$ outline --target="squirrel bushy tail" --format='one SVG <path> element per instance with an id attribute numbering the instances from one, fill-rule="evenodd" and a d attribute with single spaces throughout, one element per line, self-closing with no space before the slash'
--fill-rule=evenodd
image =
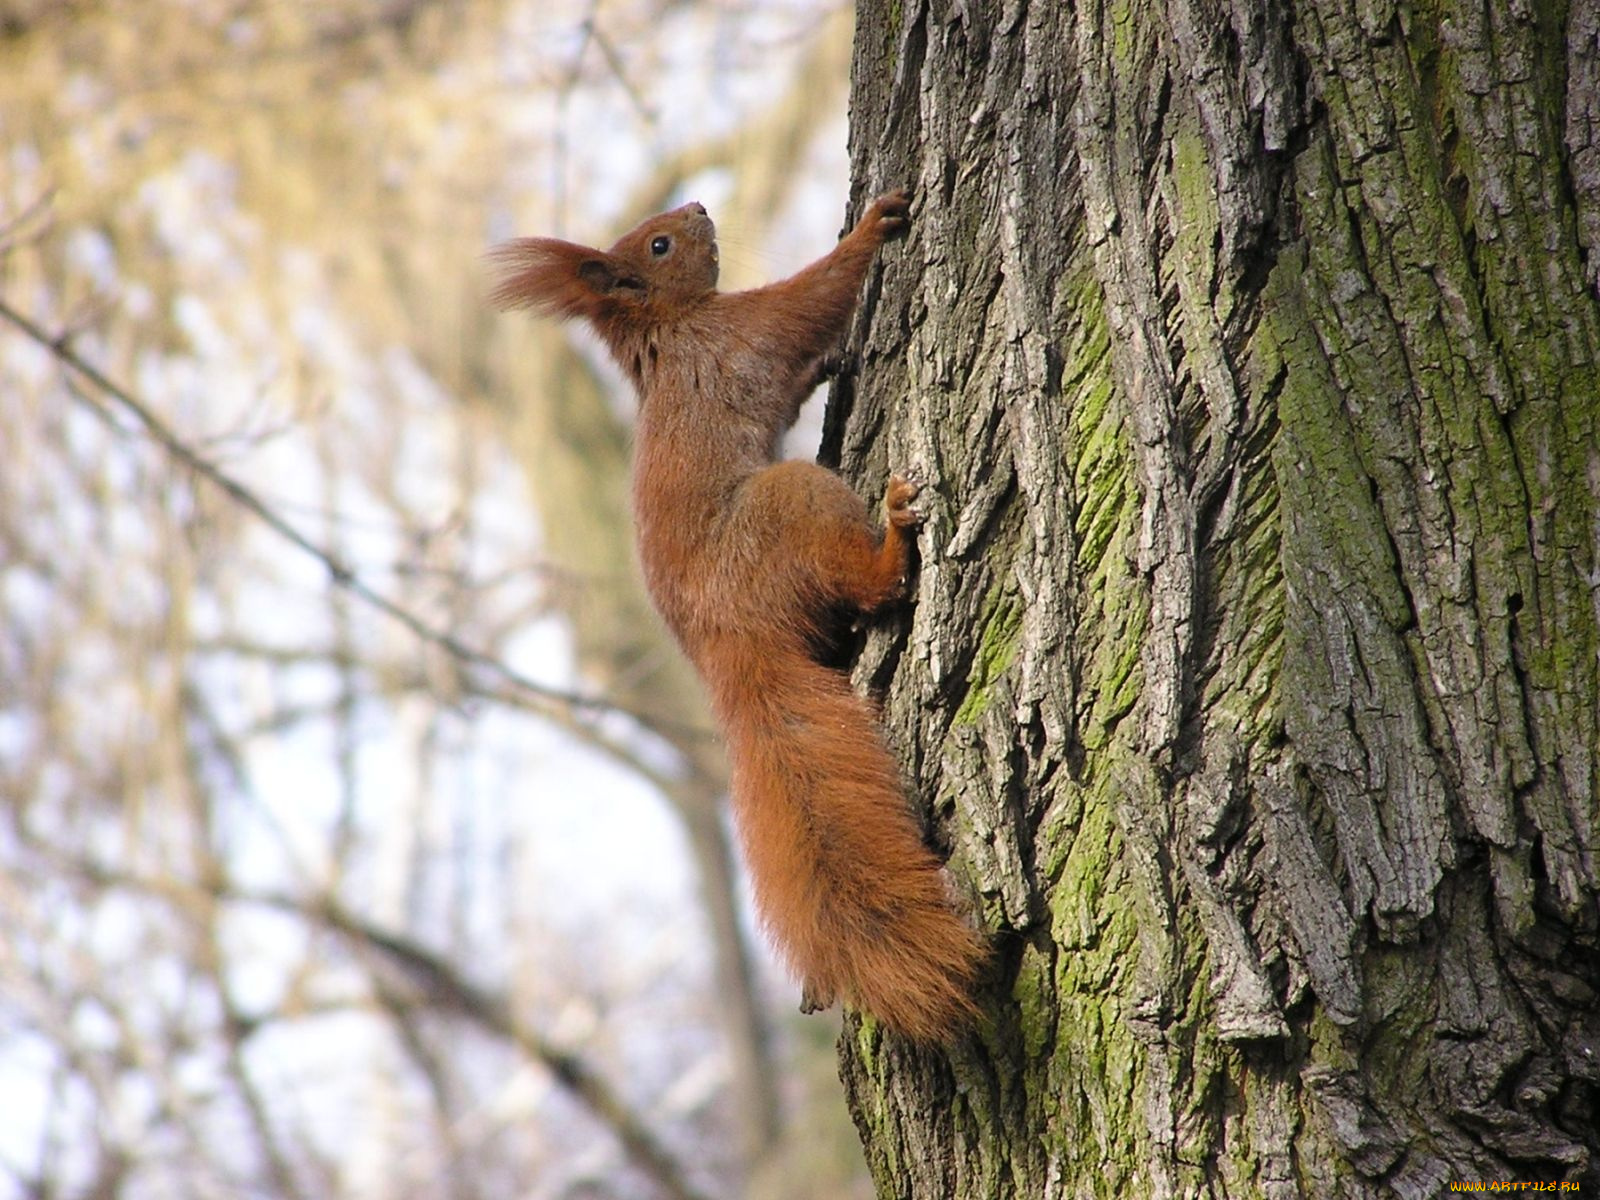
<path id="1" fill-rule="evenodd" d="M 843 673 L 817 663 L 803 652 L 736 638 L 704 658 L 707 677 L 726 725 L 735 813 L 763 923 L 804 986 L 808 1008 L 828 1007 L 837 997 L 870 1012 L 890 1028 L 923 1041 L 947 1041 L 976 1016 L 970 988 L 985 953 L 981 941 L 951 906 L 937 857 L 925 845 L 917 822 L 907 807 L 895 764 L 878 737 L 873 715 Z"/>

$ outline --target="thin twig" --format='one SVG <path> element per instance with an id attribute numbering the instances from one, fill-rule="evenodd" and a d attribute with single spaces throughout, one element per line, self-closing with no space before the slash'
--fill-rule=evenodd
<path id="1" fill-rule="evenodd" d="M 49 229 L 51 217 L 50 211 L 55 189 L 49 188 L 25 205 L 16 215 L 0 223 L 0 258 L 4 256 L 23 241 L 38 238 Z M 24 231 L 37 218 L 40 227 L 24 237 Z"/>
<path id="2" fill-rule="evenodd" d="M 628 77 L 625 65 L 611 40 L 600 28 L 595 18 L 591 16 L 587 24 L 587 32 L 601 53 L 613 75 L 634 107 L 640 118 L 649 128 L 657 124 L 657 115 Z"/>

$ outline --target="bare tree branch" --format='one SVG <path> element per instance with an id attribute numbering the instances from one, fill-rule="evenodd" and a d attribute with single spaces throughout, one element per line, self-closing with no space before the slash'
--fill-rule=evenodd
<path id="1" fill-rule="evenodd" d="M 379 953 L 403 971 L 431 1007 L 462 1016 L 512 1042 L 540 1064 L 616 1136 L 631 1160 L 676 1200 L 700 1200 L 705 1196 L 687 1181 L 679 1164 L 621 1097 L 581 1057 L 559 1047 L 518 1019 L 503 999 L 466 979 L 455 967 L 410 938 L 378 928 L 328 898 L 312 909 L 290 897 L 241 893 L 236 898 L 282 908 L 320 922 L 362 948 Z"/>
<path id="2" fill-rule="evenodd" d="M 457 662 L 495 677 L 538 703 L 534 706 L 547 715 L 566 715 L 582 724 L 608 714 L 625 716 L 656 735 L 695 739 L 710 736 L 705 729 L 680 727 L 617 702 L 540 684 L 499 659 L 475 648 L 374 588 L 344 561 L 309 538 L 252 490 L 195 450 L 162 420 L 151 407 L 73 350 L 69 336 L 51 334 L 0 298 L 0 317 L 55 356 L 60 363 L 93 385 L 138 423 L 171 457 L 212 484 L 283 539 L 325 566 L 331 582 L 397 621 L 420 640 L 442 650 Z M 76 387 L 71 389 L 74 396 L 104 417 L 109 415 L 102 403 Z"/>
<path id="3" fill-rule="evenodd" d="M 151 877 L 98 863 L 81 856 L 48 851 L 83 878 L 101 887 L 125 887 L 170 903 L 191 920 L 216 901 L 252 904 L 289 914 L 333 932 L 361 953 L 378 956 L 401 975 L 421 1006 L 460 1017 L 516 1045 L 615 1136 L 629 1161 L 654 1181 L 663 1194 L 674 1200 L 711 1200 L 687 1179 L 682 1165 L 620 1094 L 582 1056 L 563 1048 L 521 1020 L 502 997 L 469 980 L 454 965 L 410 937 L 381 928 L 347 909 L 332 897 L 304 898 L 276 891 L 241 888 L 221 879 L 194 881 Z M 375 981 L 381 1003 L 389 1007 L 400 1002 L 401 992 Z"/>

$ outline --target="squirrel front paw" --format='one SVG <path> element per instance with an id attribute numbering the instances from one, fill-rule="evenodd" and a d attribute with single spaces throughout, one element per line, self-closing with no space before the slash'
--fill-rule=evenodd
<path id="1" fill-rule="evenodd" d="M 830 989 L 819 988 L 808 980 L 802 983 L 802 996 L 800 1011 L 805 1014 L 810 1014 L 824 1011 L 832 1006 L 836 998 Z"/>
<path id="2" fill-rule="evenodd" d="M 899 475 L 891 475 L 884 497 L 884 508 L 886 519 L 891 525 L 904 529 L 910 529 L 921 525 L 924 516 L 910 506 L 921 490 L 917 485 Z"/>
<path id="3" fill-rule="evenodd" d="M 911 199 L 909 191 L 902 188 L 880 195 L 873 200 L 857 226 L 868 231 L 881 241 L 903 230 L 909 224 L 909 210 Z"/>

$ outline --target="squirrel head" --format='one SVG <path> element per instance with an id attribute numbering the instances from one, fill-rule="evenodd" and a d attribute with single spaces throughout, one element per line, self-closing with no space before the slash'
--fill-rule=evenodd
<path id="1" fill-rule="evenodd" d="M 491 293 L 491 301 L 499 308 L 527 308 L 544 315 L 602 321 L 609 319 L 661 319 L 716 291 L 719 261 L 714 225 L 703 206 L 697 202 L 648 218 L 604 252 L 558 239 L 533 238 L 516 239 L 493 248 L 489 259 L 500 275 Z"/>

